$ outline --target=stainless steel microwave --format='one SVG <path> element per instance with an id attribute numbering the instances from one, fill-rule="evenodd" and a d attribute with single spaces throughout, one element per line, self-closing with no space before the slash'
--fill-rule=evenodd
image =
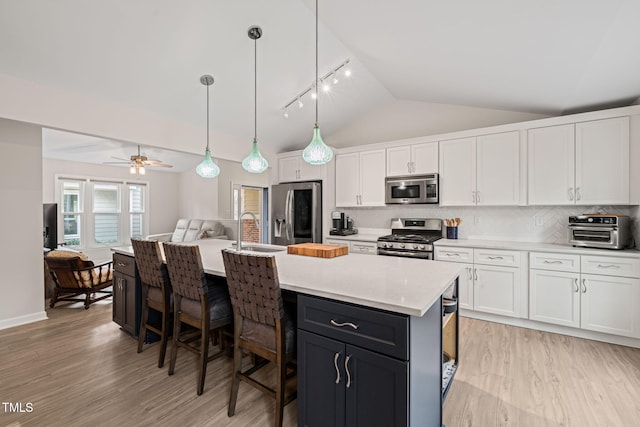
<path id="1" fill-rule="evenodd" d="M 385 204 L 437 204 L 439 201 L 438 174 L 426 174 L 428 175 L 397 177 L 389 177 L 385 179 Z"/>

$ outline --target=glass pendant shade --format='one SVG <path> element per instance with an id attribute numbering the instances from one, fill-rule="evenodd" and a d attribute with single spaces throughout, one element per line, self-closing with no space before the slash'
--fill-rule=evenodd
<path id="1" fill-rule="evenodd" d="M 265 171 L 268 167 L 268 162 L 261 154 L 258 147 L 257 139 L 254 138 L 251 151 L 249 155 L 242 160 L 242 165 L 245 170 L 252 173 L 261 173 Z"/>
<path id="2" fill-rule="evenodd" d="M 331 161 L 333 157 L 333 150 L 323 142 L 318 125 L 316 124 L 313 131 L 313 137 L 310 143 L 304 150 L 302 155 L 304 161 L 312 165 L 320 165 L 325 164 Z"/>
<path id="3" fill-rule="evenodd" d="M 200 177 L 207 178 L 214 178 L 219 175 L 220 171 L 219 167 L 213 160 L 211 156 L 209 148 L 206 148 L 205 153 L 205 157 L 203 161 L 196 167 L 196 172 Z"/>

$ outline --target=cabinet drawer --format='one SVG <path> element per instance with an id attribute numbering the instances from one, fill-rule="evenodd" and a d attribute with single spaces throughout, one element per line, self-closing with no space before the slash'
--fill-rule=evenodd
<path id="1" fill-rule="evenodd" d="M 582 256 L 581 263 L 581 272 L 585 273 L 626 277 L 640 277 L 640 259 L 629 258 L 586 256 Z"/>
<path id="2" fill-rule="evenodd" d="M 435 247 L 435 255 L 437 260 L 442 261 L 473 263 L 473 248 L 463 248 L 441 247 Z"/>
<path id="3" fill-rule="evenodd" d="M 123 254 L 114 253 L 113 257 L 114 265 L 114 269 L 117 271 L 130 276 L 135 277 L 135 258 L 130 256 L 122 255 Z"/>
<path id="4" fill-rule="evenodd" d="M 580 272 L 580 256 L 576 255 L 551 253 L 546 253 L 530 252 L 530 268 L 535 269 L 540 269 L 557 271 L 576 272 Z"/>
<path id="5" fill-rule="evenodd" d="M 377 255 L 377 242 L 363 242 L 353 241 L 349 243 L 350 248 L 350 252 L 355 253 L 368 254 Z"/>
<path id="6" fill-rule="evenodd" d="M 474 263 L 488 265 L 493 265 L 511 267 L 520 267 L 520 251 L 485 249 L 475 249 L 474 254 Z"/>
<path id="7" fill-rule="evenodd" d="M 298 299 L 298 328 L 312 332 L 403 360 L 408 360 L 408 349 L 409 317 L 401 315 L 355 305 L 299 294 Z"/>

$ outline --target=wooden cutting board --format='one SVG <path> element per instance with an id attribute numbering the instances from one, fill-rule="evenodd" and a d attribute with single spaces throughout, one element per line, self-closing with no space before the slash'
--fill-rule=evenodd
<path id="1" fill-rule="evenodd" d="M 344 245 L 321 244 L 317 243 L 301 243 L 303 244 L 288 245 L 287 250 L 288 254 L 300 255 L 324 258 L 331 258 L 348 254 L 348 246 Z"/>

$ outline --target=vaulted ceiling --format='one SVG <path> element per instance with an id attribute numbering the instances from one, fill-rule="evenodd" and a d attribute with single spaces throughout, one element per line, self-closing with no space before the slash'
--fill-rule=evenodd
<path id="1" fill-rule="evenodd" d="M 424 0 L 319 0 L 319 72 L 321 76 L 349 58 L 352 74 L 320 97 L 320 124 L 326 136 L 396 99 L 556 115 L 610 106 L 628 105 L 640 97 L 640 33 L 637 29 L 640 12 L 639 0 L 525 0 L 446 1 Z M 258 136 L 262 143 L 271 145 L 273 152 L 301 148 L 310 140 L 314 117 L 311 99 L 303 97 L 304 109 L 294 104 L 285 120 L 282 108 L 314 81 L 315 9 L 314 0 L 193 0 L 182 2 L 167 0 L 0 0 L 0 73 L 177 119 L 198 126 L 205 126 L 206 90 L 199 82 L 200 75 L 212 74 L 217 82 L 211 87 L 212 128 L 249 142 L 253 135 L 253 101 L 254 45 L 247 35 L 248 26 L 261 25 L 264 35 L 258 42 Z"/>

